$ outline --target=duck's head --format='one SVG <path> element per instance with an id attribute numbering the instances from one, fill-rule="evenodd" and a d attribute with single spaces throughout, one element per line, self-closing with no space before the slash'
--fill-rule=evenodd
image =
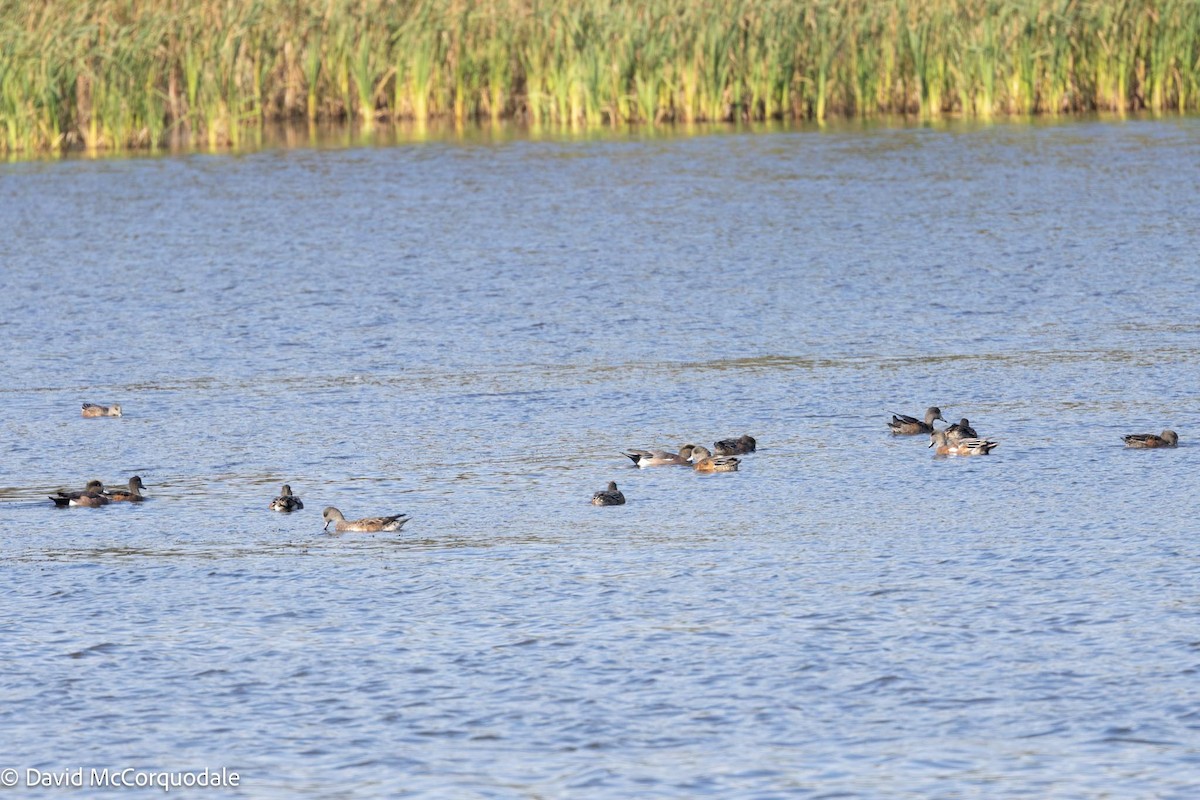
<path id="1" fill-rule="evenodd" d="M 324 528 L 327 530 L 329 524 L 336 521 L 341 521 L 345 519 L 343 514 L 336 507 L 327 507 L 322 511 L 322 516 L 325 522 Z"/>

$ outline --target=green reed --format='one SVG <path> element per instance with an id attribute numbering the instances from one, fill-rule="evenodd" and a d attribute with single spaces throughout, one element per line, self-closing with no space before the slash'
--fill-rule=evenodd
<path id="1" fill-rule="evenodd" d="M 221 147 L 268 121 L 353 121 L 366 129 L 378 120 L 520 120 L 536 127 L 775 119 L 822 119 L 834 115 L 1049 114 L 1094 111 L 1192 112 L 1200 108 L 1200 0 L 738 0 L 644 0 L 640 3 L 582 0 L 0 0 L 0 152 L 87 148 L 155 147 L 180 134 Z"/>

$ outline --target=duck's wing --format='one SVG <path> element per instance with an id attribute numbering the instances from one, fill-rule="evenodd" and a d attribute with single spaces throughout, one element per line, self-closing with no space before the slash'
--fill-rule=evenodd
<path id="1" fill-rule="evenodd" d="M 404 514 L 397 514 L 397 515 L 363 518 L 355 521 L 351 524 L 368 528 L 377 528 L 383 530 L 389 529 L 393 530 L 397 529 L 409 520 L 408 516 Z"/>

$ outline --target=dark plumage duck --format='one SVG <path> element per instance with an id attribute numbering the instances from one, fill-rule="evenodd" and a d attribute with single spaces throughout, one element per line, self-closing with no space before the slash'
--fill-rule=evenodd
<path id="1" fill-rule="evenodd" d="M 722 456 L 741 455 L 756 452 L 756 440 L 752 437 L 748 435 L 743 435 L 735 439 L 725 439 L 715 442 L 712 453 L 716 456 Z"/>
<path id="2" fill-rule="evenodd" d="M 281 490 L 281 495 L 273 500 L 270 505 L 270 510 L 281 512 L 290 512 L 303 509 L 303 504 L 299 498 L 293 495 L 290 485 L 284 484 Z"/>
<path id="3" fill-rule="evenodd" d="M 930 407 L 925 412 L 924 421 L 905 415 L 893 413 L 892 420 L 887 424 L 893 435 L 913 435 L 934 432 L 933 422 L 937 420 L 946 421 L 938 407 Z"/>
<path id="4" fill-rule="evenodd" d="M 978 434 L 975 429 L 971 426 L 968 419 L 964 417 L 957 423 L 949 425 L 945 430 L 948 439 L 953 443 L 966 439 L 972 439 L 979 438 Z"/>
<path id="5" fill-rule="evenodd" d="M 615 481 L 610 481 L 606 489 L 595 493 L 591 500 L 591 504 L 599 506 L 606 506 L 623 505 L 626 501 L 622 492 L 618 489 Z"/>

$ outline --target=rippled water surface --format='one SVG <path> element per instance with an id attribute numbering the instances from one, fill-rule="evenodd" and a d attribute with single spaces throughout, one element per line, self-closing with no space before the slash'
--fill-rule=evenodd
<path id="1" fill-rule="evenodd" d="M 1200 120 L 843 130 L 484 142 L 0 165 L 0 601 L 0 768 L 237 769 L 242 797 L 401 796 L 440 798 L 964 798 L 1195 797 L 1200 795 L 1200 590 L 1196 442 L 1200 440 Z M 933 459 L 923 437 L 889 437 L 888 412 L 917 414 L 933 403 L 1002 443 L 989 458 Z M 735 475 L 634 467 L 619 452 L 744 434 L 761 443 Z M 114 485 L 137 473 L 149 488 L 145 504 L 57 510 L 45 495 L 98 478 Z M 323 534 L 320 509 L 333 504 L 352 517 L 406 511 L 413 519 L 400 534 Z M 1178 450 L 1126 451 L 1120 434 L 1179 430 Z M 630 500 L 623 508 L 593 508 L 588 498 L 615 479 Z M 306 502 L 291 516 L 266 510 L 284 481 Z M 122 403 L 122 419 L 81 419 L 82 401 Z"/>

